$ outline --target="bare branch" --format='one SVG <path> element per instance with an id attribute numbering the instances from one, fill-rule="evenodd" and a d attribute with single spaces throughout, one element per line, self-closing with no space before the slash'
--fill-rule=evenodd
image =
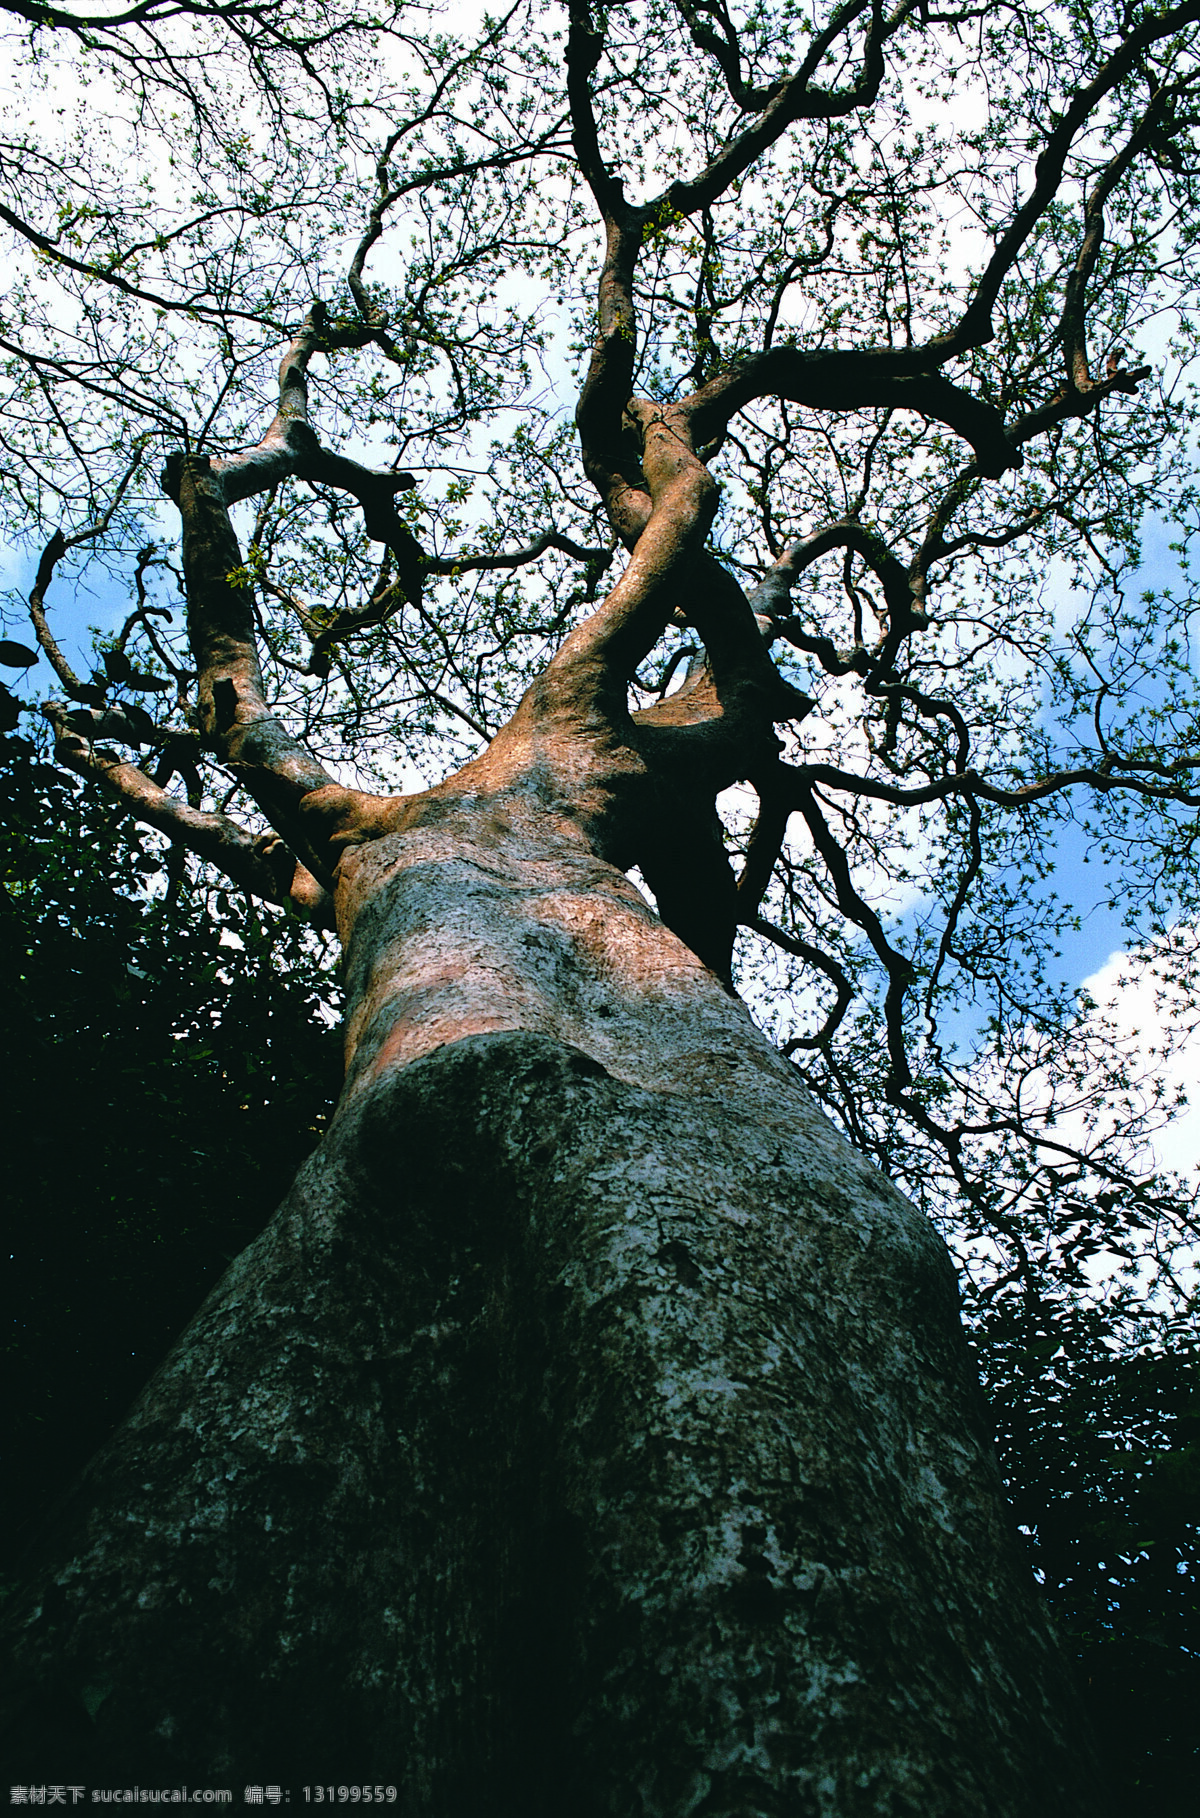
<path id="1" fill-rule="evenodd" d="M 772 566 L 749 597 L 753 611 L 773 619 L 788 605 L 792 588 L 802 573 L 825 554 L 836 548 L 848 548 L 860 555 L 881 581 L 890 613 L 895 619 L 906 620 L 913 616 L 913 603 L 908 573 L 878 534 L 858 521 L 846 520 L 826 526 L 794 542 Z"/>
<path id="2" fill-rule="evenodd" d="M 1003 282 L 1033 230 L 1058 193 L 1071 145 L 1100 103 L 1135 68 L 1151 45 L 1200 20 L 1200 0 L 1186 0 L 1185 4 L 1160 13 L 1143 13 L 1141 23 L 1125 36 L 1091 82 L 1077 89 L 1056 127 L 1048 135 L 1036 162 L 1034 187 L 1000 239 L 956 328 L 928 344 L 929 350 L 963 351 L 986 343 L 993 337 L 992 312 Z"/>
<path id="3" fill-rule="evenodd" d="M 756 916 L 744 923 L 768 941 L 820 971 L 834 983 L 837 993 L 834 1005 L 819 1030 L 810 1037 L 793 1037 L 783 1044 L 782 1052 L 787 1055 L 801 1049 L 825 1048 L 839 1027 L 854 996 L 854 989 L 840 964 L 818 947 L 792 934 L 779 929 L 760 917 Z"/>
<path id="4" fill-rule="evenodd" d="M 1088 416 L 1096 411 L 1105 398 L 1118 391 L 1131 394 L 1152 374 L 1153 368 L 1147 365 L 1131 369 L 1119 369 L 1102 380 L 1091 382 L 1089 389 L 1080 392 L 1073 387 L 1058 394 L 1046 404 L 1017 419 L 1010 427 L 1009 434 L 1014 447 L 1018 447 L 1063 421 Z"/>
<path id="5" fill-rule="evenodd" d="M 904 1006 L 913 970 L 911 960 L 890 945 L 878 916 L 854 886 L 845 852 L 833 835 L 806 775 L 795 789 L 794 804 L 807 824 L 809 833 L 831 879 L 841 913 L 863 930 L 888 976 L 884 1013 L 890 1069 L 888 1088 L 893 1093 L 907 1092 L 913 1083 L 904 1034 Z M 793 782 L 801 774 L 791 773 Z"/>
<path id="6" fill-rule="evenodd" d="M 685 216 L 711 204 L 797 121 L 840 118 L 870 105 L 876 99 L 885 71 L 883 47 L 913 12 L 914 3 L 902 4 L 890 20 L 884 17 L 881 0 L 848 0 L 835 11 L 828 25 L 814 38 L 796 75 L 777 84 L 753 124 L 729 140 L 696 178 L 678 180 L 644 210 L 648 219 L 671 214 Z M 871 14 L 863 49 L 861 74 L 849 89 L 829 91 L 812 86 L 813 79 L 828 50 L 864 13 Z"/>
<path id="7" fill-rule="evenodd" d="M 910 788 L 825 765 L 781 766 L 784 775 L 794 779 L 797 799 L 814 784 L 902 806 L 920 806 L 958 794 L 1012 807 L 1024 806 L 1083 784 L 1103 793 L 1125 788 L 1153 799 L 1178 802 L 1186 806 L 1200 806 L 1200 798 L 1183 787 L 1188 772 L 1200 768 L 1200 757 L 1159 764 L 1148 760 L 1124 759 L 1108 753 L 1097 766 L 1081 766 L 1060 771 L 1011 789 L 995 784 L 968 768 Z M 1149 782 L 1144 773 L 1163 779 L 1160 783 Z"/>
<path id="8" fill-rule="evenodd" d="M 333 928 L 332 898 L 276 836 L 256 836 L 225 814 L 201 810 L 170 794 L 137 767 L 96 746 L 93 734 L 104 734 L 122 716 L 111 713 L 92 719 L 51 703 L 42 710 L 56 732 L 55 757 L 78 775 L 97 783 L 129 813 L 224 872 L 237 885 L 255 895 L 280 904 L 290 903 L 319 926 Z M 119 736 L 126 736 L 120 725 L 111 728 Z"/>
<path id="9" fill-rule="evenodd" d="M 776 347 L 711 380 L 686 403 L 697 446 L 718 442 L 731 416 L 755 399 L 774 395 L 814 409 L 837 412 L 880 408 L 907 409 L 949 426 L 971 444 L 980 473 L 993 478 L 1021 465 L 1022 457 L 1006 432 L 1001 412 L 940 375 L 928 351 L 922 348 L 867 348 L 855 351 L 831 349 L 803 351 L 794 347 Z"/>
<path id="10" fill-rule="evenodd" d="M 29 596 L 29 609 L 36 636 L 64 689 L 72 699 L 88 704 L 97 704 L 103 693 L 91 684 L 82 682 L 74 671 L 50 629 L 45 610 L 45 598 L 58 563 L 69 550 L 94 540 L 106 533 L 144 458 L 144 446 L 139 445 L 113 493 L 106 511 L 96 523 L 68 536 L 59 528 L 42 551 L 34 585 Z"/>

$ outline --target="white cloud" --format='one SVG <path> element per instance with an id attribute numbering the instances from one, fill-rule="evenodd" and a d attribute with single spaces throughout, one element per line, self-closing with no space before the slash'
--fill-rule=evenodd
<path id="1" fill-rule="evenodd" d="M 1161 965 L 1160 952 L 1170 953 L 1170 936 L 1163 948 L 1117 951 L 1082 984 L 1104 1018 L 1111 1022 L 1117 1039 L 1135 1041 L 1164 1084 L 1169 1098 L 1182 1088 L 1192 1102 L 1152 1137 L 1152 1147 L 1159 1165 L 1190 1176 L 1200 1167 L 1200 1010 L 1187 990 Z"/>

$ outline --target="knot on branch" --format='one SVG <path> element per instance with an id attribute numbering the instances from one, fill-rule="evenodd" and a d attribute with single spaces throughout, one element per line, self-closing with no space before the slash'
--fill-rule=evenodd
<path id="1" fill-rule="evenodd" d="M 205 473 L 211 471 L 211 460 L 206 454 L 179 450 L 167 455 L 160 473 L 160 485 L 163 491 L 175 504 L 179 506 L 184 472 L 190 466 L 193 471 Z"/>
<path id="2" fill-rule="evenodd" d="M 298 417 L 288 418 L 283 427 L 283 433 L 289 452 L 298 459 L 315 456 L 321 452 L 321 445 L 316 432 L 305 418 Z M 296 382 L 301 388 L 304 384 L 303 375 Z"/>

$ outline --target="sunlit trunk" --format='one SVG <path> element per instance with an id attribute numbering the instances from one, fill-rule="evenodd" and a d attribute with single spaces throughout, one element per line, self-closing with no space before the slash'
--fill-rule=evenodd
<path id="1" fill-rule="evenodd" d="M 338 902 L 347 948 L 349 1077 L 338 1119 L 270 1226 L 234 1265 L 48 1535 L 37 1594 L 18 1609 L 26 1745 L 65 1774 L 243 1784 L 394 1784 L 401 1812 L 429 1818 L 774 1815 L 1095 1813 L 1073 1691 L 1007 1523 L 944 1249 L 925 1221 L 832 1130 L 742 1007 L 535 787 L 425 798 L 406 826 L 348 855 Z"/>

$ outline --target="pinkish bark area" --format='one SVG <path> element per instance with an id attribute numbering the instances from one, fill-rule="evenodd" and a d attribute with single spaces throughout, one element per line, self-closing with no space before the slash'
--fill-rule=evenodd
<path id="1" fill-rule="evenodd" d="M 923 1219 L 833 1131 L 727 985 L 735 886 L 711 826 L 714 795 L 803 703 L 771 671 L 749 604 L 701 552 L 714 490 L 678 415 L 637 405 L 647 508 L 628 568 L 602 607 L 564 646 L 484 756 L 433 790 L 388 802 L 340 789 L 265 712 L 218 472 L 193 462 L 180 475 L 187 573 L 210 728 L 288 838 L 296 894 L 333 905 L 346 952 L 348 1085 L 331 1133 L 268 1229 L 237 1261 L 46 1536 L 30 1589 L 14 1607 L 16 1746 L 93 1779 L 394 1783 L 404 1813 L 659 1816 L 1094 1813 L 1096 1797 L 1070 1679 L 1010 1533 L 944 1249 Z M 630 717 L 626 679 L 680 600 L 705 629 L 709 663 L 658 711 Z M 622 870 L 638 860 L 679 933 L 654 914 Z"/>
<path id="2" fill-rule="evenodd" d="M 16 1614 L 28 1737 L 51 1733 L 78 1775 L 393 1782 L 416 1813 L 1010 1813 L 1094 1810 L 1067 1676 L 1008 1529 L 943 1248 L 922 1219 L 833 1132 L 741 1007 L 537 791 L 510 784 L 356 848 L 343 891 L 350 928 L 351 1082 L 333 1130 L 267 1231 L 237 1262 L 48 1535 L 35 1595 Z"/>

